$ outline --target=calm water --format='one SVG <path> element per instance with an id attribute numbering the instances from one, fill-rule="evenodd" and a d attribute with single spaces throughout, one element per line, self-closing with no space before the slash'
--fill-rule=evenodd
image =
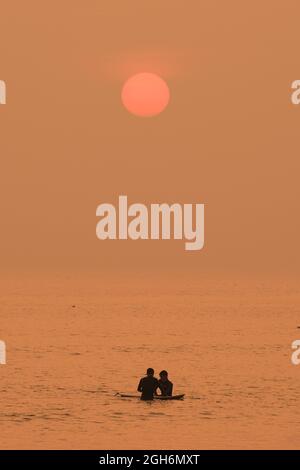
<path id="1" fill-rule="evenodd" d="M 300 338 L 299 324 L 300 291 L 296 283 L 212 281 L 152 282 L 148 280 L 125 280 L 70 279 L 66 278 L 32 279 L 25 282 L 14 279 L 1 281 L 1 313 L 0 338 L 7 343 L 8 364 L 0 367 L 0 404 L 1 448 L 193 448 L 299 448 L 300 420 L 299 366 L 291 366 L 291 341 Z M 134 394 L 139 379 L 150 365 L 157 371 L 167 368 L 177 393 L 186 393 L 185 401 L 144 403 L 136 399 L 122 399 L 114 395 L 120 391 Z"/>

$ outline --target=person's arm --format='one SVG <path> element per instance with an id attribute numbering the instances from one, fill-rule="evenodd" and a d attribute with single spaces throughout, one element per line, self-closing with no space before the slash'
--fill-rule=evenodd
<path id="1" fill-rule="evenodd" d="M 138 392 L 142 392 L 142 379 L 141 379 L 138 386 L 137 390 Z"/>
<path id="2" fill-rule="evenodd" d="M 157 379 L 156 387 L 154 393 L 155 397 L 156 396 L 158 395 L 157 390 L 158 389 L 160 389 L 161 391 L 160 385 L 158 380 Z"/>
<path id="3" fill-rule="evenodd" d="M 171 396 L 172 396 L 173 388 L 173 384 L 174 383 L 170 382 L 168 390 L 168 395 Z"/>

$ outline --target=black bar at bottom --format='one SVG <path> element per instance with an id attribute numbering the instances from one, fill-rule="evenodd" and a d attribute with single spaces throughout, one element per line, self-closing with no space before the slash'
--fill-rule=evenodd
<path id="1" fill-rule="evenodd" d="M 188 465 L 196 465 L 209 466 L 215 463 L 237 465 L 253 463 L 269 463 L 276 459 L 277 465 L 281 463 L 286 466 L 289 462 L 293 463 L 299 460 L 298 451 L 260 451 L 256 450 L 252 451 L 247 450 L 243 451 L 225 450 L 154 450 L 120 450 L 116 451 L 104 450 L 99 451 L 93 450 L 36 450 L 5 450 L 0 452 L 0 467 L 5 464 L 10 465 L 29 465 L 34 468 L 43 468 L 42 465 L 64 465 L 68 466 L 72 465 L 77 466 L 81 464 L 86 468 L 96 468 L 113 467 L 134 469 L 142 467 L 146 468 L 150 465 L 156 466 L 161 465 L 171 467 L 175 465 L 185 466 Z"/>

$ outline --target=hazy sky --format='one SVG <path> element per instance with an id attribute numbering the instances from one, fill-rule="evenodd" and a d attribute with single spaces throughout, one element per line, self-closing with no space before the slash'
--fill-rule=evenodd
<path id="1" fill-rule="evenodd" d="M 300 130 L 300 108 L 292 105 L 290 99 L 292 81 L 300 78 L 299 59 L 299 1 L 200 1 L 153 0 L 149 2 L 137 0 L 124 1 L 74 0 L 41 2 L 37 0 L 18 2 L 13 0 L 0 5 L 0 78 L 7 84 L 7 106 L 0 106 L 0 150 L 1 268 L 115 269 L 167 269 L 187 271 L 196 269 L 204 273 L 218 272 L 300 274 L 299 180 Z M 103 202 L 117 203 L 118 194 L 127 194 L 130 202 L 153 203 L 157 202 L 206 203 L 205 249 L 198 252 L 185 252 L 182 241 L 99 241 L 95 235 L 97 205 Z M 131 74 L 144 71 L 155 72 L 165 78 L 171 90 L 171 101 L 166 111 L 158 117 L 145 119 L 132 116 L 122 107 L 120 96 L 122 85 Z"/>

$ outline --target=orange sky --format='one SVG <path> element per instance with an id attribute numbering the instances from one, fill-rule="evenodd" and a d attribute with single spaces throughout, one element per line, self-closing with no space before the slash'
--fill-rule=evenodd
<path id="1" fill-rule="evenodd" d="M 1 235 L 0 256 L 2 269 L 103 269 L 172 270 L 187 271 L 195 269 L 202 273 L 240 273 L 295 275 L 300 274 L 299 225 L 299 146 L 300 107 L 293 106 L 290 101 L 291 82 L 300 78 L 298 59 L 300 5 L 298 1 L 203 1 L 191 0 L 188 4 L 174 0 L 145 2 L 137 1 L 63 1 L 41 2 L 37 0 L 13 1 L 0 3 L 0 79 L 7 83 L 7 105 L 0 107 L 0 149 L 1 161 L 0 184 Z M 198 252 L 184 252 L 181 241 L 98 241 L 95 235 L 97 205 L 103 202 L 117 204 L 118 194 L 127 194 L 130 202 L 153 203 L 157 202 L 206 203 L 205 249 Z M 171 100 L 168 109 L 156 118 L 142 119 L 129 115 L 121 105 L 120 95 L 122 84 L 132 73 L 148 71 L 162 75 L 170 86 Z"/>

